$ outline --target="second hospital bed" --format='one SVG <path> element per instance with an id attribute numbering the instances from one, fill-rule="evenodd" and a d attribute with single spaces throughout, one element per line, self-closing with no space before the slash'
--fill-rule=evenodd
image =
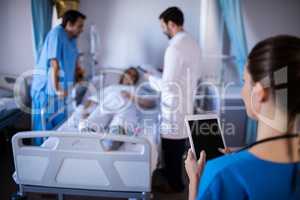
<path id="1" fill-rule="evenodd" d="M 1 74 L 0 77 L 0 130 L 6 127 L 11 124 L 15 120 L 16 120 L 19 115 L 20 117 L 21 112 L 19 108 L 15 102 L 13 89 L 14 91 L 14 85 L 16 81 L 17 77 L 12 75 Z"/>

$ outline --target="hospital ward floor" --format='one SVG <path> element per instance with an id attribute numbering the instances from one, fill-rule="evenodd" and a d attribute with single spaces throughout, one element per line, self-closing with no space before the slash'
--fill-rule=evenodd
<path id="1" fill-rule="evenodd" d="M 14 171 L 13 163 L 13 159 L 11 147 L 9 140 L 5 140 L 3 137 L 2 131 L 0 131 L 1 142 L 0 145 L 0 200 L 10 200 L 10 195 L 16 192 L 16 186 L 12 178 L 12 174 Z M 180 193 L 163 193 L 157 192 L 154 188 L 152 192 L 153 196 L 152 200 L 187 200 L 187 191 Z M 27 200 L 54 200 L 58 199 L 56 195 L 45 195 L 29 193 L 27 195 Z M 64 200 L 115 200 L 110 198 L 89 197 L 70 196 L 66 195 Z M 153 178 L 153 183 L 159 184 L 164 182 L 163 178 L 158 173 L 154 173 Z M 116 200 L 124 200 L 122 199 L 115 199 Z M 13 131 L 12 133 L 11 135 L 13 135 Z"/>
<path id="2" fill-rule="evenodd" d="M 164 193 L 160 193 L 154 190 L 152 192 L 153 197 L 151 198 L 154 200 L 184 200 L 188 199 L 187 195 L 187 191 L 185 191 L 181 193 L 167 193 L 169 194 Z M 70 196 L 66 195 L 68 196 L 64 196 L 64 200 L 128 200 L 126 199 L 107 198 L 93 197 L 86 197 L 74 196 Z M 58 196 L 54 195 L 47 195 L 33 194 L 29 194 L 28 197 L 29 197 L 28 200 L 56 200 Z M 156 177 L 158 176 L 154 175 L 153 179 L 157 179 L 153 181 L 161 181 L 161 177 Z"/>
<path id="3" fill-rule="evenodd" d="M 188 199 L 186 191 L 181 193 L 168 193 L 170 194 L 159 193 L 155 191 L 152 191 L 152 195 L 153 195 L 152 199 L 155 200 L 186 200 Z M 64 200 L 128 200 L 126 199 L 107 198 L 93 197 L 89 197 L 71 196 L 64 196 Z M 57 196 L 53 195 L 43 195 L 33 194 L 29 194 L 29 196 L 28 200 L 56 200 L 57 198 Z"/>

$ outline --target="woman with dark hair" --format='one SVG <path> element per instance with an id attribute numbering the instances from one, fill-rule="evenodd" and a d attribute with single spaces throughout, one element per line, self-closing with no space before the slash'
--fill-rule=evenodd
<path id="1" fill-rule="evenodd" d="M 295 199 L 300 200 L 300 139 L 299 135 L 300 115 L 300 93 L 297 88 L 300 82 L 300 38 L 289 36 L 277 36 L 265 40 L 257 44 L 253 49 L 249 55 L 244 74 L 244 85 L 242 91 L 242 95 L 246 108 L 248 116 L 257 120 L 258 122 L 257 142 L 245 148 L 237 153 L 233 153 L 210 161 L 205 165 L 205 152 L 202 152 L 198 163 L 194 158 L 193 154 L 190 150 L 186 162 L 186 168 L 190 181 L 189 200 L 199 199 L 251 199 L 260 200 L 273 199 L 280 200 Z"/>

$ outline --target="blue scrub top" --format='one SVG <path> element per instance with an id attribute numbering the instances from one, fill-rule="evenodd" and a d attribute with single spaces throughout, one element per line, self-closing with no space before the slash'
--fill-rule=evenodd
<path id="1" fill-rule="evenodd" d="M 239 153 L 225 156 L 207 162 L 204 172 L 199 185 L 198 195 L 197 200 L 231 200 L 235 199 L 264 200 L 270 199 L 283 200 L 300 200 L 300 162 L 296 163 L 286 164 L 276 163 L 260 159 L 247 151 L 244 151 Z"/>
<path id="2" fill-rule="evenodd" d="M 53 96 L 55 93 L 54 87 L 49 73 L 51 59 L 56 59 L 59 63 L 60 68 L 61 72 L 60 75 L 61 87 L 66 90 L 73 85 L 74 81 L 76 61 L 78 56 L 78 51 L 76 43 L 76 38 L 69 38 L 66 32 L 62 26 L 58 25 L 49 32 L 46 38 L 37 64 L 35 70 L 39 72 L 39 74 L 34 74 L 34 75 L 31 93 L 33 97 L 36 92 L 44 91 L 48 95 Z"/>
<path id="3" fill-rule="evenodd" d="M 60 87 L 67 91 L 74 83 L 75 70 L 78 54 L 78 50 L 76 44 L 76 38 L 69 38 L 66 32 L 62 26 L 58 25 L 49 32 L 44 42 L 42 50 L 39 58 L 34 70 L 33 81 L 31 90 L 32 102 L 32 130 L 41 130 L 45 129 L 50 130 L 62 121 L 63 121 L 66 116 L 66 112 L 65 110 L 61 113 L 53 120 L 49 121 L 51 115 L 61 110 L 61 108 L 65 108 L 65 100 L 56 96 L 50 72 L 51 66 L 50 59 L 55 59 L 58 61 L 60 68 L 59 78 L 60 82 Z M 43 119 L 41 113 L 43 107 L 45 110 L 45 115 Z M 41 144 L 42 140 L 38 139 L 34 142 L 37 144 Z M 45 118 L 46 127 L 42 127 L 42 122 Z"/>

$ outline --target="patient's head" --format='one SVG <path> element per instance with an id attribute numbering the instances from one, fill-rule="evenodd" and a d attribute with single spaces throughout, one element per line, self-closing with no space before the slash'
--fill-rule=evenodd
<path id="1" fill-rule="evenodd" d="M 121 77 L 120 82 L 120 84 L 127 85 L 134 85 L 138 82 L 139 78 L 139 74 L 136 68 L 133 67 L 129 67 L 131 68 L 126 69 Z"/>
<path id="2" fill-rule="evenodd" d="M 298 87 L 300 80 L 300 38 L 289 36 L 278 36 L 269 38 L 260 42 L 253 48 L 248 57 L 248 61 L 246 65 L 246 69 L 244 75 L 244 84 L 242 94 L 246 107 L 247 113 L 249 116 L 265 123 L 269 126 L 281 132 L 291 131 L 295 126 L 297 116 L 300 112 L 300 93 Z"/>

